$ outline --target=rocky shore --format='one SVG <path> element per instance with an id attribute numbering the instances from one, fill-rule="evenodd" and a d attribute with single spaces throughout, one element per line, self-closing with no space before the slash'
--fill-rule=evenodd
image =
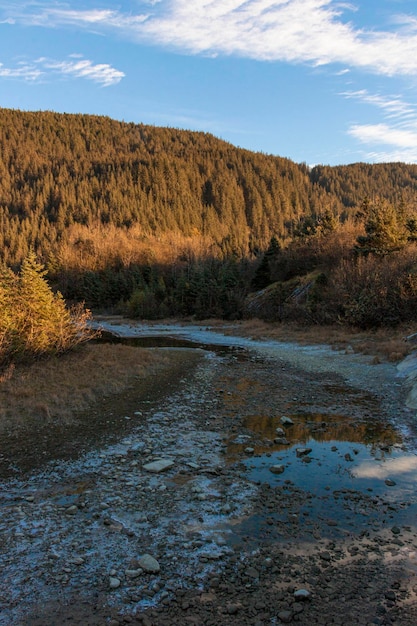
<path id="1" fill-rule="evenodd" d="M 288 344 L 249 345 L 245 342 L 224 349 L 213 335 L 210 350 L 200 349 L 193 372 L 187 372 L 164 400 L 145 400 L 131 392 L 123 407 L 123 435 L 108 445 L 93 447 L 74 460 L 54 460 L 39 470 L 2 481 L 0 626 L 104 625 L 141 624 L 151 626 L 194 624 L 198 626 L 303 624 L 386 625 L 414 626 L 417 622 L 417 552 L 414 412 L 406 406 L 407 382 L 391 364 L 373 365 L 368 359 L 324 349 L 297 348 Z M 109 421 L 119 407 L 105 405 Z"/>

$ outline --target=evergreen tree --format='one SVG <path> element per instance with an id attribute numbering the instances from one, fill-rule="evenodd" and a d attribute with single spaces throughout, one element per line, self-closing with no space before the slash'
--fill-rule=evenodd
<path id="1" fill-rule="evenodd" d="M 251 285 L 254 290 L 261 290 L 268 286 L 272 281 L 272 265 L 279 255 L 281 251 L 281 247 L 277 239 L 274 235 L 271 239 L 270 244 L 261 261 L 256 271 Z"/>
<path id="2" fill-rule="evenodd" d="M 358 236 L 356 250 L 360 254 L 366 255 L 371 253 L 377 255 L 385 255 L 403 248 L 406 244 L 410 233 L 407 229 L 407 222 L 403 205 L 397 207 L 385 200 L 378 200 L 374 202 L 367 201 L 362 204 L 362 213 L 364 221 L 365 235 Z"/>

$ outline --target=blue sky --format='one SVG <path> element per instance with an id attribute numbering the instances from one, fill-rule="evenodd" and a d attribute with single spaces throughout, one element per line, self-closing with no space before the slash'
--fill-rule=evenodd
<path id="1" fill-rule="evenodd" d="M 417 0 L 136 0 L 113 2 L 106 0 L 0 0 L 0 107 L 104 115 L 120 120 L 209 132 L 242 148 L 282 156 L 311 165 L 320 163 L 335 165 L 360 161 L 377 162 L 400 161 L 417 164 Z"/>

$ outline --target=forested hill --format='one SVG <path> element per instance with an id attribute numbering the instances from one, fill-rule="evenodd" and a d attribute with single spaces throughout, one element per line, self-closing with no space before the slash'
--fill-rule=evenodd
<path id="1" fill-rule="evenodd" d="M 412 202 L 417 190 L 417 166 L 401 164 L 371 165 L 361 164 L 339 167 L 316 167 L 312 169 L 287 159 L 239 149 L 209 134 L 118 122 L 105 117 L 0 109 L 0 249 L 3 260 L 10 265 L 18 265 L 32 248 L 44 259 L 55 255 L 74 229 L 80 234 L 83 225 L 92 228 L 134 230 L 136 238 L 159 237 L 171 232 L 209 242 L 214 256 L 226 257 L 231 254 L 244 258 L 267 248 L 272 236 L 288 242 L 297 223 L 305 215 L 329 213 L 344 220 L 355 212 L 365 196 L 382 195 L 390 200 Z"/>

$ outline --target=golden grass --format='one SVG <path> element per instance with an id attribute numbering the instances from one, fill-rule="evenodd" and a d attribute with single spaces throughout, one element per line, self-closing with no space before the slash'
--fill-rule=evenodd
<path id="1" fill-rule="evenodd" d="M 153 380 L 162 373 L 172 371 L 172 375 L 181 376 L 181 366 L 173 353 L 116 344 L 88 344 L 71 353 L 23 366 L 16 367 L 11 376 L 6 376 L 0 383 L 0 432 L 8 431 L 12 428 L 26 428 L 38 423 L 43 426 L 47 423 L 68 423 L 76 413 L 87 409 L 97 401 L 115 394 L 119 394 L 141 381 Z"/>
<path id="2" fill-rule="evenodd" d="M 415 349 L 415 343 L 408 341 L 407 337 L 415 332 L 416 328 L 406 327 L 387 329 L 380 329 L 373 331 L 360 331 L 348 327 L 336 325 L 332 326 L 303 326 L 275 323 L 269 323 L 256 319 L 252 319 L 230 324 L 217 320 L 207 320 L 198 323 L 208 326 L 213 326 L 223 330 L 226 334 L 240 335 L 257 339 L 274 339 L 280 341 L 296 342 L 304 345 L 311 344 L 317 345 L 322 344 L 331 345 L 334 349 L 349 350 L 359 353 L 375 356 L 375 362 L 382 361 L 398 362 Z"/>

